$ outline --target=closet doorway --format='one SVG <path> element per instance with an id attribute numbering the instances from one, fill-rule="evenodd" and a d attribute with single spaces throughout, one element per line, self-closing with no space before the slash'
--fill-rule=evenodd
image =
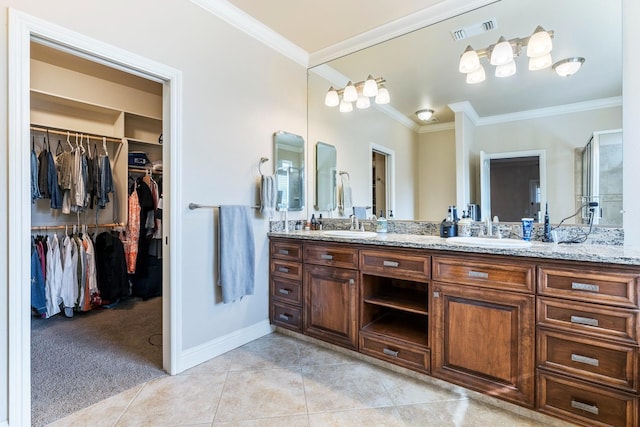
<path id="1" fill-rule="evenodd" d="M 10 144 L 9 157 L 9 283 L 30 283 L 31 225 L 31 193 L 23 191 L 29 188 L 32 116 L 31 105 L 40 107 L 50 101 L 48 93 L 34 95 L 31 84 L 31 42 L 35 42 L 91 62 L 153 81 L 161 86 L 160 129 L 164 144 L 159 151 L 164 167 L 163 225 L 160 246 L 162 254 L 162 300 L 156 309 L 161 311 L 161 336 L 155 337 L 157 344 L 162 346 L 162 365 L 157 367 L 173 375 L 177 370 L 176 350 L 178 346 L 175 330 L 179 329 L 179 322 L 175 322 L 176 296 L 175 277 L 181 272 L 176 257 L 180 250 L 169 245 L 169 234 L 178 234 L 179 214 L 175 208 L 176 197 L 170 197 L 177 185 L 168 171 L 179 174 L 178 167 L 171 168 L 171 158 L 179 158 L 179 129 L 180 73 L 170 68 L 57 26 L 10 9 L 9 20 L 10 41 L 9 104 L 9 140 L 19 142 Z M 17 425 L 30 425 L 31 403 L 31 291 L 29 287 L 9 286 L 9 376 L 7 381 L 11 400 L 9 407 L 9 419 Z M 68 112 L 78 106 L 63 103 L 61 110 Z M 126 126 L 126 115 L 121 115 L 119 126 L 123 130 Z M 105 132 L 89 132 L 94 136 L 105 135 L 122 136 Z M 144 119 L 137 125 L 144 133 L 146 124 Z M 100 116 L 103 111 L 93 111 L 88 116 Z M 87 116 L 71 114 L 81 121 Z M 125 151 L 125 173 L 129 154 Z M 114 206 L 114 212 L 123 209 Z M 114 169 L 120 163 L 114 161 Z M 101 221 L 96 215 L 97 224 Z"/>
<path id="2" fill-rule="evenodd" d="M 372 214 L 378 216 L 382 213 L 385 218 L 392 217 L 394 192 L 394 151 L 386 147 L 375 144 L 371 144 L 370 191 L 371 198 Z"/>

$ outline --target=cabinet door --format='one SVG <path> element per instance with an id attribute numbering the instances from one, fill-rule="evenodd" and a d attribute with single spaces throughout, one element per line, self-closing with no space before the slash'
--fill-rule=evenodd
<path id="1" fill-rule="evenodd" d="M 447 285 L 435 282 L 433 294 L 433 326 L 434 340 L 432 344 L 432 374 L 439 378 L 529 407 L 534 404 L 534 296 L 490 289 L 476 289 L 465 286 Z"/>
<path id="2" fill-rule="evenodd" d="M 358 275 L 357 271 L 323 266 L 304 265 L 304 274 L 303 291 L 305 296 L 304 333 L 335 344 L 355 349 L 357 345 L 357 333 L 356 322 L 357 318 L 356 305 Z"/>

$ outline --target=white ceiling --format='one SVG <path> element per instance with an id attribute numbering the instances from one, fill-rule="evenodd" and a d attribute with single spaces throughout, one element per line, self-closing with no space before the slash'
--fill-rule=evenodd
<path id="1" fill-rule="evenodd" d="M 409 22 L 412 16 L 420 16 L 423 20 L 437 23 L 377 45 L 341 57 L 325 64 L 349 80 L 362 81 L 370 74 L 386 79 L 391 96 L 391 108 L 420 125 L 413 113 L 419 109 L 433 108 L 440 123 L 453 121 L 453 113 L 447 105 L 468 101 L 481 119 L 517 112 L 554 108 L 571 104 L 595 105 L 619 102 L 622 93 L 621 22 L 621 0 L 502 0 L 440 22 L 438 16 L 444 11 L 464 11 L 475 5 L 487 4 L 487 0 L 409 0 L 393 3 L 386 0 L 322 0 L 273 0 L 267 1 L 227 0 L 303 49 L 312 57 L 319 51 L 331 51 L 332 47 L 340 46 L 336 53 L 348 45 L 359 46 L 370 33 L 373 39 L 381 40 L 380 29 L 395 28 L 390 35 L 398 35 L 398 23 Z M 550 69 L 533 72 L 527 69 L 526 51 L 516 59 L 518 71 L 515 76 L 500 79 L 493 76 L 494 68 L 485 60 L 481 60 L 487 72 L 487 81 L 477 85 L 466 85 L 464 76 L 457 71 L 459 57 L 469 43 L 476 49 L 491 46 L 501 35 L 508 39 L 528 37 L 538 25 L 555 32 L 552 56 L 554 61 L 573 56 L 585 57 L 586 61 L 581 71 L 570 78 L 560 78 Z M 450 31 L 492 18 L 497 20 L 497 29 L 460 41 L 454 40 Z"/>

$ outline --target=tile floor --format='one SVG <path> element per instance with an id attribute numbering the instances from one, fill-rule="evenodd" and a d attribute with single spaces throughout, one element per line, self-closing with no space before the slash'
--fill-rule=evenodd
<path id="1" fill-rule="evenodd" d="M 272 333 L 175 376 L 166 376 L 138 386 L 50 424 L 51 427 L 84 426 L 226 426 L 259 427 L 282 426 L 292 427 L 363 426 L 561 426 L 570 425 L 512 405 L 501 403 L 502 408 L 493 405 L 468 390 L 455 387 L 441 387 L 436 380 L 423 380 L 392 371 L 344 353 L 286 334 Z"/>

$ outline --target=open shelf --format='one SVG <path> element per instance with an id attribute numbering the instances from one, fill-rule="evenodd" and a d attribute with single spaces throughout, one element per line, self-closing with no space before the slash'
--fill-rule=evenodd
<path id="1" fill-rule="evenodd" d="M 424 315 L 428 314 L 428 311 L 426 307 L 426 297 L 425 293 L 408 290 L 397 290 L 394 292 L 384 293 L 364 298 L 365 303 L 373 304 L 397 309 Z"/>
<path id="2" fill-rule="evenodd" d="M 427 348 L 428 346 L 428 316 L 396 311 L 391 311 L 362 327 L 362 331 L 370 332 Z"/>

